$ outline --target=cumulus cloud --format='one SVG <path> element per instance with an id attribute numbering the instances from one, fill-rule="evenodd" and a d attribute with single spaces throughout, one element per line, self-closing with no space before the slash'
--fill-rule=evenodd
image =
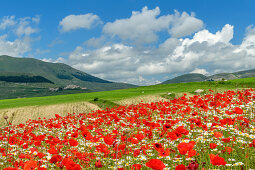
<path id="1" fill-rule="evenodd" d="M 19 18 L 15 18 L 15 16 L 4 16 L 0 21 L 0 29 L 2 29 L 5 33 L 1 35 L 0 36 L 0 55 L 8 55 L 16 57 L 22 57 L 23 55 L 31 50 L 31 43 L 33 40 L 33 38 L 31 38 L 31 35 L 39 31 L 37 27 L 40 21 L 40 16 L 30 17 Z M 14 33 L 15 37 L 11 40 L 9 39 L 10 35 L 8 34 L 13 33 Z"/>
<path id="2" fill-rule="evenodd" d="M 91 13 L 87 13 L 89 14 L 79 15 L 69 15 L 62 19 L 59 24 L 61 33 L 62 32 L 66 32 L 79 29 L 90 29 L 92 25 L 96 25 L 102 22 L 98 16 Z"/>
<path id="3" fill-rule="evenodd" d="M 39 31 L 38 27 L 37 29 L 37 25 L 38 25 L 40 21 L 40 17 L 38 16 L 34 17 L 31 18 L 31 17 L 20 18 L 18 23 L 17 24 L 17 28 L 15 29 L 15 33 L 19 36 L 24 36 L 22 35 L 28 36 L 35 33 Z"/>
<path id="4" fill-rule="evenodd" d="M 172 26 L 169 30 L 169 33 L 174 37 L 181 37 L 185 36 L 190 35 L 200 30 L 203 26 L 204 25 L 202 20 L 195 18 L 195 14 L 193 13 L 192 12 L 190 16 L 188 13 L 184 12 L 181 14 L 177 11 L 175 11 L 173 23 L 172 21 Z"/>
<path id="5" fill-rule="evenodd" d="M 7 35 L 3 35 L 1 36 L 0 37 L 0 55 L 7 55 L 16 57 L 20 57 L 25 53 L 31 50 L 30 44 L 31 42 L 30 38 L 18 39 L 17 39 L 13 41 L 8 41 L 7 39 Z"/>
<path id="6" fill-rule="evenodd" d="M 98 38 L 94 38 L 94 37 L 84 42 L 84 46 L 85 45 L 89 47 L 100 47 L 103 43 L 105 41 L 105 37 L 103 36 L 102 36 Z"/>
<path id="7" fill-rule="evenodd" d="M 159 7 L 154 8 L 156 9 L 150 10 L 146 7 L 144 7 L 141 12 L 137 11 L 133 11 L 132 14 L 131 18 L 121 19 L 116 20 L 113 22 L 109 22 L 104 26 L 103 31 L 108 34 L 113 36 L 117 36 L 124 40 L 134 40 L 140 43 L 149 43 L 154 42 L 158 39 L 157 38 L 156 32 L 158 32 L 162 30 L 167 30 L 171 21 L 173 20 L 173 16 L 171 15 L 162 16 L 158 17 L 160 13 L 160 11 Z"/>
<path id="8" fill-rule="evenodd" d="M 133 11 L 131 17 L 123 19 L 118 19 L 113 22 L 106 23 L 103 29 L 104 33 L 108 34 L 112 36 L 117 36 L 123 40 L 129 40 L 134 41 L 141 44 L 144 43 L 150 43 L 155 42 L 159 39 L 157 33 L 163 31 L 168 31 L 171 36 L 175 37 L 179 37 L 189 35 L 199 30 L 203 27 L 203 22 L 199 19 L 195 18 L 194 12 L 190 16 L 188 13 L 184 12 L 181 14 L 177 11 L 173 14 L 164 15 L 160 16 L 160 10 L 158 6 L 154 9 L 150 10 L 146 7 L 144 7 L 141 12 L 137 11 Z"/>
<path id="9" fill-rule="evenodd" d="M 209 73 L 205 70 L 207 69 L 202 69 L 196 68 L 196 69 L 189 73 L 196 73 L 206 75 Z"/>
<path id="10" fill-rule="evenodd" d="M 159 81 L 164 81 L 163 77 L 178 74 L 190 73 L 212 74 L 222 72 L 230 72 L 248 69 L 254 69 L 255 57 L 255 39 L 254 28 L 252 27 L 247 28 L 247 33 L 240 45 L 233 45 L 231 41 L 234 35 L 234 28 L 232 25 L 226 24 L 223 28 L 215 33 L 211 33 L 209 30 L 205 29 L 198 31 L 190 38 L 184 38 L 170 37 L 156 47 L 138 47 L 131 45 L 127 45 L 124 43 L 119 43 L 110 45 L 106 45 L 94 50 L 87 50 L 81 46 L 78 47 L 70 54 L 67 62 L 76 68 L 105 79 L 116 81 L 126 82 L 140 85 L 153 84 Z"/>
<path id="11" fill-rule="evenodd" d="M 4 16 L 1 21 L 0 25 L 0 29 L 4 30 L 5 29 L 8 27 L 12 26 L 16 24 L 15 17 L 16 16 Z"/>

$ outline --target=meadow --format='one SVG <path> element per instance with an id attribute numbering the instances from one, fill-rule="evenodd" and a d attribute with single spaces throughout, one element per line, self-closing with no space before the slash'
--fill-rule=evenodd
<path id="1" fill-rule="evenodd" d="M 128 99 L 141 96 L 152 95 L 166 96 L 167 93 L 181 94 L 185 93 L 196 94 L 193 92 L 197 89 L 204 89 L 207 93 L 209 89 L 213 89 L 215 91 L 224 91 L 229 89 L 246 88 L 255 88 L 255 77 L 245 78 L 226 81 L 202 82 L 181 83 L 171 84 L 167 84 L 147 86 L 143 86 L 139 87 L 120 90 L 106 91 L 101 92 L 85 93 L 74 94 L 40 97 L 26 98 L 10 99 L 0 100 L 0 109 L 20 107 L 29 106 L 38 106 L 58 104 L 68 103 L 72 103 L 84 101 L 94 101 L 95 98 L 115 103 L 121 100 Z"/>
<path id="2" fill-rule="evenodd" d="M 72 170 L 101 168 L 106 169 L 153 169 L 157 170 L 175 169 L 179 170 L 186 169 L 194 170 L 199 169 L 255 169 L 255 104 L 254 77 L 236 80 L 215 82 L 201 82 L 151 86 L 105 92 L 52 96 L 47 97 L 1 100 L 0 108 L 31 107 L 39 106 L 43 107 L 41 112 L 47 111 L 46 107 L 51 106 L 55 109 L 56 105 L 62 107 L 69 104 L 76 109 L 66 115 L 62 114 L 63 110 L 54 110 L 59 112 L 48 117 L 42 114 L 37 115 L 37 119 L 30 119 L 23 123 L 13 122 L 9 115 L 2 114 L 3 125 L 0 129 L 0 167 L 5 170 L 16 169 L 30 170 L 35 169 L 41 170 L 50 169 L 63 169 Z M 151 98 L 156 95 L 163 99 L 156 102 L 139 101 L 135 104 L 122 102 L 134 98 L 147 96 Z M 96 106 L 95 109 L 84 111 L 87 106 L 84 102 Z M 200 95 L 193 92 L 197 89 L 205 89 L 204 93 Z"/>
<path id="3" fill-rule="evenodd" d="M 0 152 L 2 156 L 0 163 L 4 170 L 13 169 L 22 169 L 27 170 L 36 169 L 40 170 L 53 169 L 65 169 L 69 170 L 90 169 L 100 168 L 105 169 L 155 169 L 153 170 L 174 169 L 180 170 L 188 169 L 192 170 L 201 169 L 255 169 L 255 120 L 254 116 L 255 98 L 255 92 L 252 88 L 239 91 L 233 91 L 229 90 L 222 93 L 215 93 L 211 90 L 203 96 L 197 95 L 188 98 L 186 94 L 180 98 L 166 101 L 147 103 L 142 102 L 136 105 L 132 105 L 120 106 L 109 109 L 93 111 L 89 113 L 72 113 L 65 116 L 55 115 L 54 118 L 48 119 L 39 118 L 38 120 L 31 120 L 13 127 L 5 116 L 7 126 L 0 129 Z"/>

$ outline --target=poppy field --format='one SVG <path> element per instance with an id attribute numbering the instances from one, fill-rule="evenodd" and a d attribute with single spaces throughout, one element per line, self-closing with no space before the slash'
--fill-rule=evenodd
<path id="1" fill-rule="evenodd" d="M 9 170 L 22 169 L 27 170 L 64 169 L 68 170 L 91 169 L 99 168 L 104 169 L 152 169 L 156 170 L 171 169 L 183 170 L 210 169 L 255 169 L 255 120 L 254 116 L 255 108 L 255 91 L 252 89 L 246 89 L 241 91 L 233 91 L 229 90 L 222 93 L 215 93 L 210 89 L 210 93 L 202 96 L 198 95 L 191 97 L 183 96 L 177 99 L 150 103 L 140 103 L 136 105 L 132 105 L 120 106 L 109 109 L 95 111 L 88 113 L 70 113 L 67 117 L 62 117 L 57 114 L 51 119 L 40 118 L 37 120 L 30 120 L 24 124 L 14 125 L 5 116 L 6 126 L 0 129 L 0 169 Z"/>

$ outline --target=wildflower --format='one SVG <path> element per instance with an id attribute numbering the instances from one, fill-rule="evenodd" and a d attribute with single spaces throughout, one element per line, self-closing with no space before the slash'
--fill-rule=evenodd
<path id="1" fill-rule="evenodd" d="M 95 167 L 98 168 L 102 168 L 103 166 L 100 160 L 97 160 L 95 163 Z"/>
<path id="2" fill-rule="evenodd" d="M 153 169 L 154 170 L 162 170 L 167 167 L 165 165 L 161 160 L 157 159 L 150 159 L 146 164 L 146 166 Z"/>
<path id="3" fill-rule="evenodd" d="M 26 162 L 25 162 L 24 166 L 24 170 L 35 170 L 38 166 L 38 165 L 37 161 L 33 161 L 31 160 Z"/>

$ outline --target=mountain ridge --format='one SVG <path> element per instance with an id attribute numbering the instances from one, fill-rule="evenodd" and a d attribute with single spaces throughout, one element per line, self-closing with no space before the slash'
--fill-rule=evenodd
<path id="1" fill-rule="evenodd" d="M 251 70 L 246 70 L 230 73 L 219 73 L 214 75 L 206 76 L 202 74 L 196 73 L 194 73 L 184 74 L 173 78 L 165 81 L 159 84 L 164 84 L 181 83 L 193 82 L 210 81 L 228 80 L 230 80 L 244 78 L 255 77 L 255 69 L 249 69 Z"/>
<path id="2" fill-rule="evenodd" d="M 21 74 L 21 73 L 28 74 L 35 76 L 40 76 L 45 78 L 57 85 L 63 87 L 71 84 L 80 86 L 89 89 L 93 91 L 103 91 L 121 89 L 134 87 L 138 87 L 137 86 L 129 84 L 124 83 L 120 83 L 108 81 L 91 75 L 82 71 L 76 69 L 66 64 L 62 63 L 54 63 L 42 61 L 34 58 L 18 58 L 5 55 L 0 55 L 0 75 L 4 73 Z"/>

